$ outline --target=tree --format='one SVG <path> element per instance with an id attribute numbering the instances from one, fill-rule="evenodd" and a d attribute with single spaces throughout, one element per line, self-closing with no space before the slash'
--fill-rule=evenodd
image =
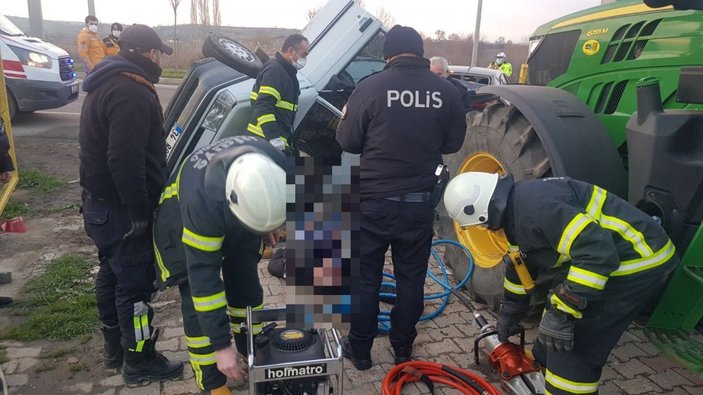
<path id="1" fill-rule="evenodd" d="M 495 44 L 502 47 L 503 46 L 504 46 L 506 42 L 505 37 L 500 36 L 496 41 L 495 39 Z"/>
<path id="2" fill-rule="evenodd" d="M 169 2 L 173 10 L 174 18 L 174 34 L 173 38 L 175 43 L 177 36 L 177 9 L 179 6 L 182 0 L 169 0 Z"/>
<path id="3" fill-rule="evenodd" d="M 319 7 L 312 8 L 307 11 L 307 20 L 310 21 L 316 16 L 319 11 L 321 7 L 322 6 L 317 6 Z"/>
<path id="4" fill-rule="evenodd" d="M 453 33 L 448 36 L 448 40 L 453 41 L 462 41 L 462 37 L 458 34 L 457 33 Z"/>
<path id="5" fill-rule="evenodd" d="M 446 39 L 446 33 L 442 30 L 439 29 L 435 31 L 436 40 L 440 41 Z"/>
<path id="6" fill-rule="evenodd" d="M 191 0 L 191 14 L 190 12 L 191 18 L 191 24 L 195 25 L 199 24 L 200 17 L 199 16 L 199 10 L 200 10 L 199 6 L 200 0 Z"/>
<path id="7" fill-rule="evenodd" d="M 378 10 L 377 14 L 377 18 L 381 21 L 383 25 L 389 28 L 390 28 L 396 24 L 395 19 L 392 15 L 386 8 L 382 7 L 381 6 Z"/>
<path id="8" fill-rule="evenodd" d="M 213 25 L 218 26 L 222 25 L 221 24 L 221 13 L 219 4 L 219 0 L 213 0 L 212 9 L 212 11 Z"/>

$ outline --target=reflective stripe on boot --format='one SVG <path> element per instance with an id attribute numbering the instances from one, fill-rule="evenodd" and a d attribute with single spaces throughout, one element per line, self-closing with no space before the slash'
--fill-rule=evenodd
<path id="1" fill-rule="evenodd" d="M 182 377 L 183 367 L 183 362 L 170 361 L 160 353 L 155 350 L 155 344 L 158 339 L 159 334 L 159 330 L 155 329 L 152 334 L 150 339 L 144 341 L 144 345 L 141 352 L 129 350 L 125 352 L 122 370 L 122 375 L 125 382 L 128 386 L 135 385 L 144 385 L 156 381 L 162 381 L 176 379 Z"/>

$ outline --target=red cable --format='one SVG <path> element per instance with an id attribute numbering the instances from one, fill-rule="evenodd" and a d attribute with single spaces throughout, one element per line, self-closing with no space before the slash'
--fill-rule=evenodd
<path id="1" fill-rule="evenodd" d="M 449 365 L 444 365 L 438 363 L 423 361 L 411 361 L 397 365 L 387 373 L 382 383 L 382 395 L 401 395 L 402 387 L 408 383 L 419 381 L 418 373 L 426 375 L 433 383 L 443 384 L 458 390 L 467 395 L 481 395 L 476 389 L 455 376 L 442 369 L 445 366 L 463 374 L 473 380 L 488 393 L 494 395 L 501 395 L 498 389 L 478 375 L 468 370 Z"/>

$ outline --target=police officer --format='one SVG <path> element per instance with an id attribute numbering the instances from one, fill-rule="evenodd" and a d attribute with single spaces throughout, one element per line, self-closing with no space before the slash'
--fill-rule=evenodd
<path id="1" fill-rule="evenodd" d="M 292 34 L 284 40 L 281 51 L 277 52 L 274 59 L 269 60 L 260 71 L 257 77 L 250 96 L 253 112 L 247 128 L 248 131 L 267 140 L 276 148 L 285 152 L 290 152 L 290 143 L 300 90 L 296 72 L 305 66 L 309 48 L 308 40 L 300 34 Z"/>
<path id="2" fill-rule="evenodd" d="M 195 379 L 199 387 L 213 395 L 230 394 L 226 386 L 227 376 L 239 382 L 244 376 L 238 365 L 239 357 L 231 346 L 232 330 L 239 354 L 246 354 L 246 337 L 240 331 L 240 325 L 245 320 L 246 306 L 262 308 L 263 292 L 258 277 L 257 266 L 262 254 L 262 235 L 267 234 L 283 224 L 286 212 L 285 175 L 286 160 L 284 155 L 265 140 L 255 136 L 237 136 L 223 139 L 209 146 L 199 149 L 186 159 L 178 172 L 174 174 L 161 196 L 154 233 L 159 281 L 163 287 L 178 285 L 181 294 L 184 329 Z M 255 335 L 261 331 L 261 323 L 252 328 Z"/>
<path id="3" fill-rule="evenodd" d="M 390 341 L 394 349 L 396 364 L 410 359 L 414 340 L 417 334 L 415 326 L 423 310 L 423 290 L 433 232 L 434 208 L 428 200 L 436 182 L 435 170 L 442 162 L 442 155 L 457 152 L 463 144 L 466 127 L 465 116 L 458 92 L 454 86 L 429 70 L 429 61 L 423 57 L 423 40 L 413 28 L 397 25 L 387 32 L 383 47 L 383 55 L 387 62 L 384 70 L 360 81 L 343 111 L 343 118 L 337 130 L 337 141 L 346 152 L 360 154 L 360 207 L 362 214 L 360 232 L 360 278 L 351 300 L 357 311 L 352 313 L 350 334 L 345 341 L 345 352 L 358 370 L 369 369 L 372 364 L 370 353 L 378 329 L 379 297 L 385 253 L 392 246 L 394 270 L 397 282 L 397 300 L 391 312 Z"/>
<path id="4" fill-rule="evenodd" d="M 488 68 L 499 70 L 503 72 L 509 80 L 513 73 L 512 70 L 512 64 L 506 61 L 506 54 L 503 52 L 499 52 L 496 56 L 496 60 L 489 65 Z"/>
<path id="5" fill-rule="evenodd" d="M 532 354 L 546 367 L 546 389 L 553 394 L 579 393 L 584 394 L 597 393 L 601 371 L 611 350 L 638 313 L 658 296 L 679 261 L 674 246 L 664 231 L 656 221 L 627 202 L 599 187 L 568 178 L 553 178 L 514 182 L 512 176 L 473 172 L 459 174 L 449 183 L 443 200 L 449 215 L 461 226 L 483 226 L 493 230 L 503 229 L 511 245 L 518 245 L 525 257 L 527 271 L 519 275 L 515 265 L 508 265 L 504 282 L 504 296 L 497 327 L 501 341 L 506 341 L 529 309 L 528 284 L 533 283 L 533 279 L 555 267 L 570 264 L 567 278 L 549 293 L 546 312 L 541 319 L 538 338 Z"/>
<path id="6" fill-rule="evenodd" d="M 154 85 L 159 79 L 162 53 L 172 54 L 172 49 L 164 44 L 153 29 L 144 25 L 132 25 L 125 30 L 121 37 L 121 53 L 101 61 L 84 81 L 83 88 L 87 93 L 81 110 L 79 134 L 80 148 L 80 183 L 83 188 L 83 216 L 86 233 L 94 242 L 98 250 L 100 266 L 96 279 L 97 305 L 105 341 L 103 364 L 109 368 L 121 367 L 126 384 L 134 384 L 146 380 L 172 379 L 182 373 L 182 364 L 169 361 L 154 349 L 158 334 L 152 326 L 153 311 L 149 304 L 154 288 L 153 246 L 151 232 L 153 213 L 165 182 L 165 140 L 161 107 Z"/>
<path id="7" fill-rule="evenodd" d="M 116 55 L 120 49 L 118 41 L 123 29 L 122 25 L 116 22 L 111 25 L 111 33 L 107 37 L 103 38 L 103 42 L 105 46 L 105 52 L 106 56 L 112 55 Z"/>

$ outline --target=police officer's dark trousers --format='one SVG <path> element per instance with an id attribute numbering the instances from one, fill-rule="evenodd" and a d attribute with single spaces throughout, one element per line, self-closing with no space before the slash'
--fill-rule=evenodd
<path id="1" fill-rule="evenodd" d="M 386 251 L 391 246 L 397 296 L 391 312 L 391 329 L 389 333 L 390 342 L 396 352 L 405 350 L 409 353 L 417 333 L 415 327 L 424 307 L 424 285 L 431 245 L 434 210 L 428 202 L 416 203 L 394 201 L 382 199 L 361 200 L 360 207 L 362 213 L 359 245 L 360 253 L 360 277 L 353 294 L 353 302 L 354 307 L 349 338 L 355 357 L 361 359 L 369 358 L 374 339 L 378 331 L 379 297 Z"/>
<path id="2" fill-rule="evenodd" d="M 151 325 L 154 310 L 148 305 L 155 290 L 154 286 L 155 272 L 151 225 L 141 237 L 122 238 L 131 229 L 127 211 L 124 206 L 107 201 L 94 199 L 84 192 L 83 201 L 83 214 L 85 230 L 97 247 L 100 264 L 96 280 L 96 288 L 97 306 L 101 322 L 104 326 L 113 327 L 119 324 L 121 332 L 121 344 L 125 351 L 136 352 L 144 351 L 145 342 L 151 338 L 153 329 Z"/>
<path id="3" fill-rule="evenodd" d="M 584 311 L 583 318 L 577 320 L 574 332 L 574 349 L 570 352 L 547 351 L 540 341 L 536 342 L 533 351 L 535 358 L 546 367 L 546 387 L 550 394 L 589 394 L 598 392 L 598 384 L 602 370 L 612 349 L 617 343 L 621 336 L 642 309 L 660 295 L 674 269 L 678 266 L 679 259 L 674 255 L 668 262 L 648 271 L 632 275 L 611 277 L 608 281 L 601 300 L 590 303 Z"/>
<path id="4" fill-rule="evenodd" d="M 261 257 L 262 247 L 261 237 L 245 231 L 239 241 L 234 245 L 229 246 L 226 241 L 223 247 L 225 257 L 222 262 L 222 274 L 228 306 L 227 312 L 238 352 L 243 355 L 247 354 L 246 335 L 240 328 L 246 319 L 246 307 L 261 308 L 263 301 L 263 290 L 260 284 L 257 267 Z M 203 333 L 194 306 L 188 282 L 179 285 L 184 328 L 190 359 L 196 382 L 202 390 L 211 390 L 226 385 L 227 378 L 217 369 L 214 350 L 208 338 Z M 262 324 L 258 323 L 253 328 L 254 335 L 260 333 Z"/>

